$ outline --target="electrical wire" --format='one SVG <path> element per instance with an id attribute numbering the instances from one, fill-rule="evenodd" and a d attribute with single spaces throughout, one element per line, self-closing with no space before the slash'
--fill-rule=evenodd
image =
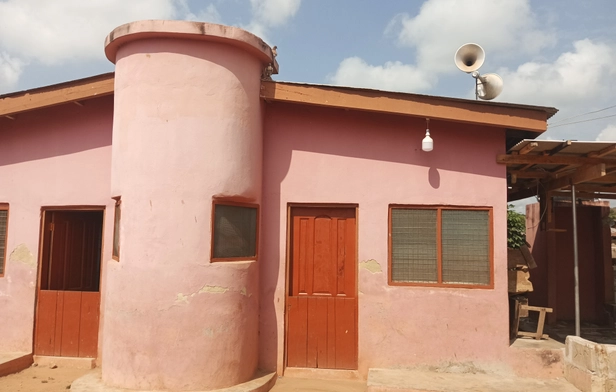
<path id="1" fill-rule="evenodd" d="M 548 124 L 548 129 L 554 128 L 562 126 L 570 125 L 575 124 L 588 122 L 598 120 L 607 118 L 616 117 L 616 114 L 612 115 L 611 115 L 594 118 L 590 119 L 567 123 L 554 125 L 555 126 L 549 125 Z"/>
<path id="2" fill-rule="evenodd" d="M 611 109 L 616 107 L 616 105 L 613 105 L 608 107 L 594 111 L 589 112 L 558 120 L 552 124 L 557 124 L 568 120 L 580 117 L 587 115 L 596 113 Z"/>
<path id="3" fill-rule="evenodd" d="M 529 228 L 533 229 L 539 226 L 544 216 L 547 211 L 548 205 L 547 201 L 546 201 L 544 209 L 542 213 L 541 213 L 536 225 L 535 225 Z M 543 184 L 538 180 L 537 181 L 537 189 L 535 197 L 538 203 L 539 202 L 540 204 L 539 190 L 539 186 L 541 186 L 546 194 L 547 196 L 547 192 L 545 192 L 545 188 Z M 527 230 L 529 229 L 527 226 Z"/>

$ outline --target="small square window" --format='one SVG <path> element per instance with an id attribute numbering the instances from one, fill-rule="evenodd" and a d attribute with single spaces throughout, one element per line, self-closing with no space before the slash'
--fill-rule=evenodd
<path id="1" fill-rule="evenodd" d="M 258 206 L 247 204 L 215 202 L 213 210 L 214 219 L 212 238 L 212 261 L 252 260 L 257 258 L 257 251 Z"/>

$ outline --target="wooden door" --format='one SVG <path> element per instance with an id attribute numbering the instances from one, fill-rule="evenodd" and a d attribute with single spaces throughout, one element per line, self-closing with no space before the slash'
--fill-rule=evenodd
<path id="1" fill-rule="evenodd" d="M 289 285 L 287 304 L 288 319 L 287 332 L 287 367 L 299 367 L 341 369 L 357 369 L 357 335 L 356 234 L 355 208 L 293 208 L 291 212 L 291 231 Z"/>
<path id="2" fill-rule="evenodd" d="M 97 352 L 100 302 L 100 265 L 101 255 L 103 211 L 44 211 L 41 270 L 37 305 L 34 354 L 39 355 L 85 357 L 96 357 Z"/>

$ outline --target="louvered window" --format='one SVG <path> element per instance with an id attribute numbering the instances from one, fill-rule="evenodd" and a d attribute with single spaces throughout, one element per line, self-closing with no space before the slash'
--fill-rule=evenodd
<path id="1" fill-rule="evenodd" d="M 8 220 L 8 212 L 9 208 L 8 204 L 0 203 L 0 276 L 4 276 L 6 263 L 6 256 Z"/>
<path id="2" fill-rule="evenodd" d="M 493 287 L 491 209 L 485 208 L 390 206 L 390 270 L 389 283 L 395 285 L 431 285 L 454 287 L 479 287 L 488 288 Z"/>
<path id="3" fill-rule="evenodd" d="M 213 207 L 214 209 L 212 241 L 212 261 L 252 260 L 256 258 L 257 254 L 258 206 L 249 204 L 233 203 L 215 202 Z"/>

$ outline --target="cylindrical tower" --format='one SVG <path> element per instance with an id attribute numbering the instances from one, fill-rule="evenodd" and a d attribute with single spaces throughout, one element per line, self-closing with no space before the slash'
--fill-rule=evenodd
<path id="1" fill-rule="evenodd" d="M 259 95 L 262 70 L 273 60 L 271 49 L 259 38 L 238 28 L 204 23 L 173 21 L 143 21 L 120 26 L 107 37 L 105 51 L 108 59 L 116 64 L 112 160 L 112 195 L 121 199 L 119 260 L 107 263 L 103 295 L 102 346 L 102 377 L 105 385 L 135 389 L 208 390 L 234 385 L 249 380 L 255 371 L 258 359 L 258 270 L 256 257 L 233 257 L 212 263 L 213 213 L 214 201 L 249 203 L 257 207 L 261 199 L 262 153 L 262 110 Z"/>

